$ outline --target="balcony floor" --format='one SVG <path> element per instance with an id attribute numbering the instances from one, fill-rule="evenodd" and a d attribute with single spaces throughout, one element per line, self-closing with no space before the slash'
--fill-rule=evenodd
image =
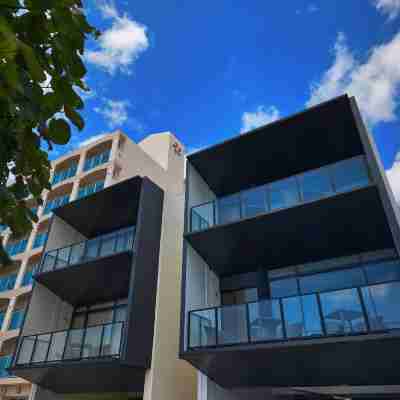
<path id="1" fill-rule="evenodd" d="M 64 268 L 37 274 L 35 280 L 49 289 L 65 301 L 75 306 L 114 299 L 126 297 L 128 294 L 130 274 L 132 266 L 132 258 L 133 256 L 131 251 L 123 252 L 104 257 L 94 259 L 86 262 L 73 265 L 69 265 Z"/>

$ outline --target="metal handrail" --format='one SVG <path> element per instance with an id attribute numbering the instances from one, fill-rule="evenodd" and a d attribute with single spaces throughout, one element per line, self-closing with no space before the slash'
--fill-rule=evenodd
<path id="1" fill-rule="evenodd" d="M 130 245 L 128 241 L 128 247 L 122 250 L 117 250 L 117 239 L 115 242 L 113 251 L 105 256 L 104 257 L 127 251 L 133 251 L 134 245 L 134 239 L 135 227 L 131 227 L 127 228 L 124 228 L 120 230 L 90 239 L 83 240 L 63 247 L 47 251 L 43 256 L 39 267 L 33 276 L 46 272 L 50 272 L 56 269 L 61 269 L 84 262 L 103 257 L 100 253 L 102 243 L 104 238 L 110 239 L 127 236 L 132 234 L 132 239 Z M 82 254 L 78 261 L 71 263 L 71 249 L 80 245 L 83 245 Z M 95 241 L 98 241 L 97 253 L 95 257 L 87 257 L 87 244 Z M 65 249 L 69 249 L 67 260 L 62 260 L 66 263 L 61 267 L 57 267 L 58 257 L 59 253 Z M 51 268 L 44 271 L 46 258 L 49 256 L 53 256 L 54 253 L 54 260 Z"/>

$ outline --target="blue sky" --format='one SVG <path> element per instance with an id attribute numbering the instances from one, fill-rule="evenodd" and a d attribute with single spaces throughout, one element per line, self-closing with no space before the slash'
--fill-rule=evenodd
<path id="1" fill-rule="evenodd" d="M 356 96 L 364 117 L 373 133 L 386 169 L 390 168 L 400 145 L 400 0 L 335 0 L 230 1 L 226 0 L 178 1 L 166 1 L 86 0 L 85 6 L 90 22 L 104 32 L 98 43 L 88 43 L 85 59 L 88 70 L 87 82 L 93 91 L 86 97 L 85 111 L 86 127 L 82 133 L 75 132 L 67 151 L 93 136 L 120 128 L 136 141 L 150 133 L 169 130 L 175 133 L 190 151 L 216 143 L 259 125 L 301 110 L 308 106 L 346 92 Z"/>

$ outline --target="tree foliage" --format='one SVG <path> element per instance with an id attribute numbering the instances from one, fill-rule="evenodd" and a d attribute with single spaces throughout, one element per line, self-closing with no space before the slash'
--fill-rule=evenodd
<path id="1" fill-rule="evenodd" d="M 86 40 L 91 36 L 96 38 L 99 34 L 87 21 L 82 8 L 81 0 L 0 0 L 0 223 L 8 226 L 15 237 L 26 235 L 32 228 L 32 222 L 37 222 L 37 218 L 27 206 L 27 199 L 32 197 L 36 204 L 42 205 L 41 195 L 44 189 L 50 189 L 50 164 L 47 151 L 52 149 L 53 144 L 63 145 L 68 143 L 71 133 L 70 123 L 82 130 L 85 122 L 79 112 L 84 106 L 78 90 L 88 90 L 83 80 L 86 70 L 82 60 Z M 9 262 L 0 239 L 0 262 L 5 263 Z"/>

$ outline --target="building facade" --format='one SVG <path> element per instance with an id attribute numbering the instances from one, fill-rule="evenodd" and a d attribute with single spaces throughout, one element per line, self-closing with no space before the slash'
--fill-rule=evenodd
<path id="1" fill-rule="evenodd" d="M 400 243 L 399 212 L 371 137 L 364 126 L 354 98 L 343 96 L 188 156 L 187 170 L 182 292 L 180 357 L 193 365 L 199 373 L 198 400 L 227 400 L 283 398 L 398 398 L 400 377 L 398 369 L 400 336 Z"/>
<path id="2" fill-rule="evenodd" d="M 149 136 L 137 144 L 121 132 L 117 131 L 52 162 L 52 190 L 45 193 L 43 207 L 31 206 L 39 219 L 29 237 L 15 242 L 6 228 L 3 233 L 4 244 L 15 264 L 3 272 L 3 318 L 1 340 L 4 370 L 0 383 L 0 395 L 3 399 L 32 397 L 37 400 L 75 395 L 98 395 L 153 399 L 162 398 L 175 399 L 192 398 L 196 379 L 192 369 L 177 358 L 178 338 L 181 237 L 183 231 L 184 177 L 183 147 L 175 137 L 168 132 Z M 178 387 L 175 383 L 180 376 L 185 376 L 188 385 Z M 160 374 L 167 364 L 163 360 L 168 357 L 168 374 Z M 168 321 L 163 321 L 163 314 L 168 315 Z"/>

